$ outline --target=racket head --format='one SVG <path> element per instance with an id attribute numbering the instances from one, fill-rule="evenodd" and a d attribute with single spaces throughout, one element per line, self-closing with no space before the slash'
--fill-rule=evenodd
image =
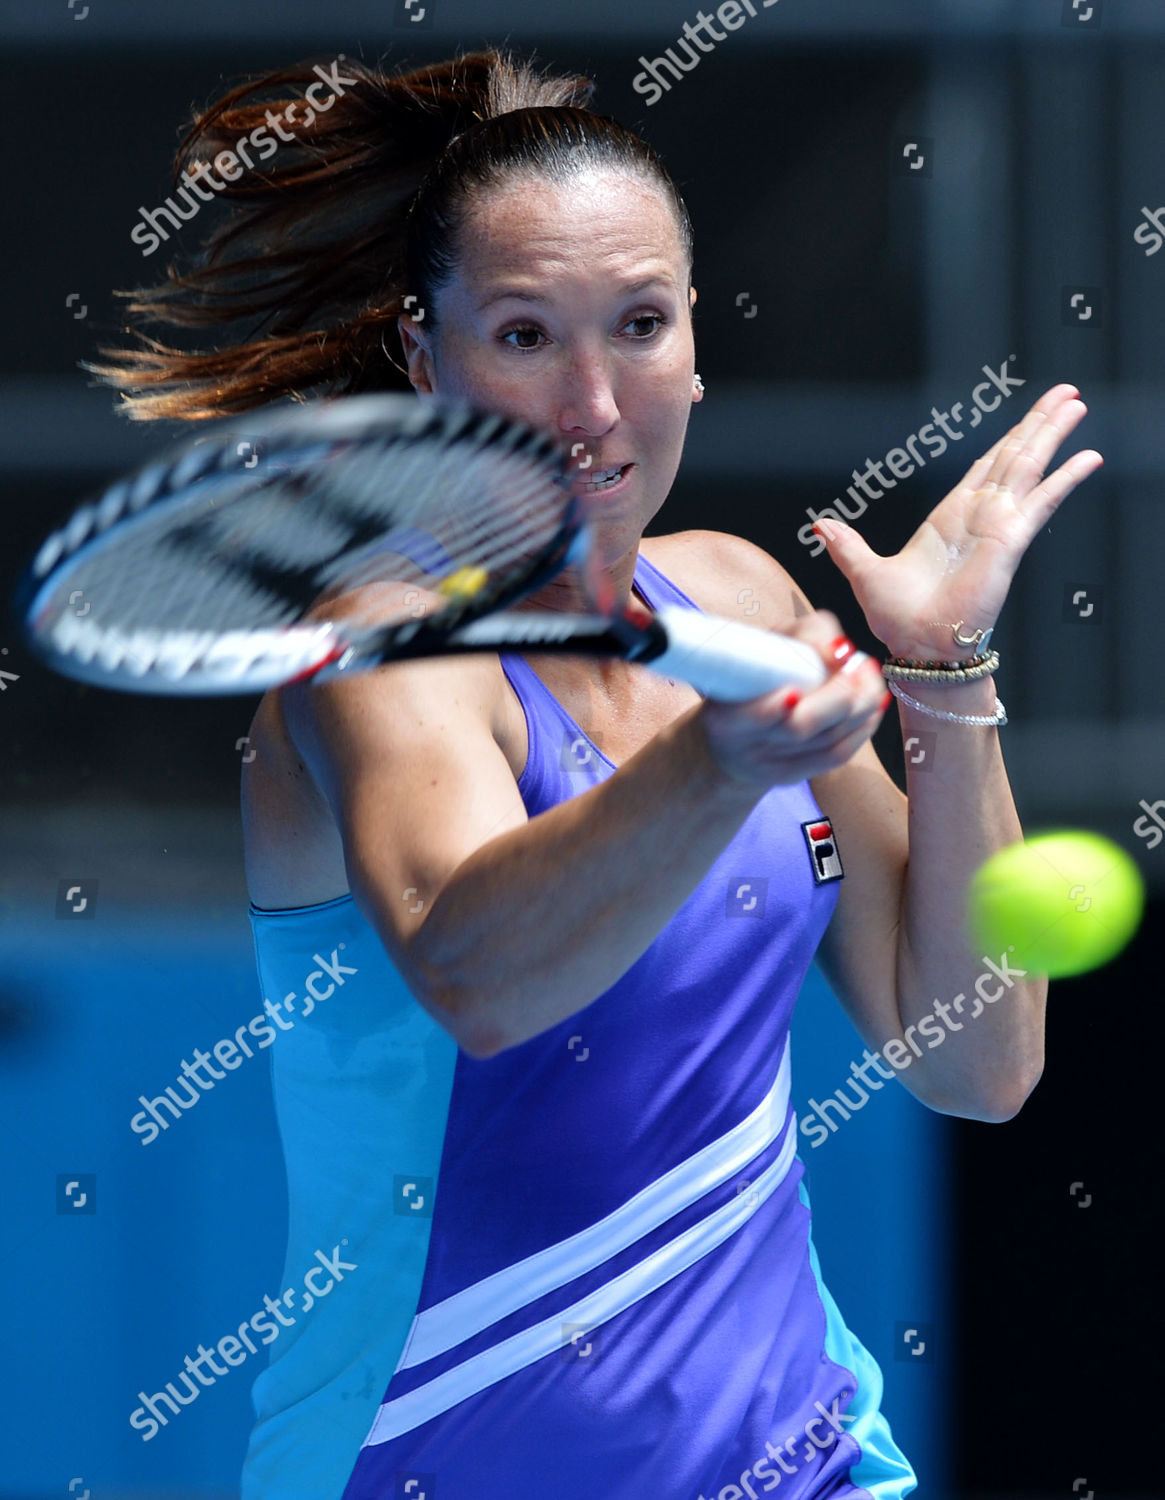
<path id="1" fill-rule="evenodd" d="M 462 403 L 393 393 L 323 400 L 231 418 L 168 450 L 84 504 L 42 544 L 23 572 L 13 604 L 22 633 L 31 650 L 59 673 L 97 685 L 136 692 L 200 696 L 262 691 L 306 675 L 341 653 L 356 627 L 348 610 L 342 624 L 327 619 L 327 603 L 358 591 L 377 602 L 371 616 L 382 659 L 392 660 L 394 638 L 415 637 L 421 621 L 436 651 L 445 633 L 528 596 L 569 565 L 577 566 L 587 604 L 601 610 L 606 583 L 592 543 L 587 504 L 572 488 L 580 466 L 558 441 L 523 423 Z"/>

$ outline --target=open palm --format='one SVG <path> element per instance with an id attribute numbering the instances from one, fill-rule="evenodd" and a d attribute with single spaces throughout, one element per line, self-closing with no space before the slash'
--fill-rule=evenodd
<path id="1" fill-rule="evenodd" d="M 1045 470 L 1059 447 L 1087 412 L 1076 387 L 1062 383 L 1046 392 L 1011 431 L 975 462 L 961 482 L 934 509 L 898 554 L 885 557 L 875 554 L 853 528 L 827 523 L 834 536 L 826 538 L 830 554 L 849 582 L 873 634 L 897 657 L 950 660 L 954 654 L 950 626 L 963 621 L 963 635 L 995 625 L 1020 561 L 1033 538 L 1072 490 L 1101 466 L 1104 458 L 1094 450 L 1082 450 L 1045 478 Z"/>

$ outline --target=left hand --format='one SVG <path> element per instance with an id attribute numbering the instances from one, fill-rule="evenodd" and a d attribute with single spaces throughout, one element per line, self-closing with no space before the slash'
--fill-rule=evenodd
<path id="1" fill-rule="evenodd" d="M 1044 471 L 1059 447 L 1087 412 L 1074 385 L 1054 386 L 1034 404 L 1022 420 L 973 465 L 959 485 L 942 500 L 896 556 L 877 555 L 853 528 L 831 521 L 840 534 L 825 544 L 849 583 L 873 633 L 896 657 L 953 660 L 979 649 L 954 645 L 950 626 L 963 620 L 963 635 L 994 627 L 1018 565 L 1031 541 L 1071 491 L 1103 464 L 1101 453 L 1083 449 L 1045 479 Z"/>

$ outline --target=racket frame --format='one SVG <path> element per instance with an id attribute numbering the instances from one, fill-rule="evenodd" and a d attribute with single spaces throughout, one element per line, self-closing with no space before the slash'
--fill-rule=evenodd
<path id="1" fill-rule="evenodd" d="M 200 488 L 220 487 L 231 473 L 245 484 L 252 465 L 241 460 L 237 417 L 220 424 L 216 433 L 184 442 L 110 485 L 78 509 L 44 541 L 21 575 L 13 600 L 17 626 L 30 651 L 65 676 L 108 688 L 173 696 L 213 696 L 259 692 L 310 676 L 318 669 L 334 672 L 366 670 L 385 661 L 442 654 L 445 639 L 461 628 L 526 598 L 574 563 L 585 585 L 595 575 L 584 500 L 571 487 L 575 467 L 558 442 L 529 425 L 458 402 L 425 403 L 418 399 L 393 395 L 338 398 L 263 414 L 249 420 L 248 438 L 265 445 L 267 471 L 324 458 L 340 444 L 373 440 L 418 442 L 434 436 L 449 450 L 464 441 L 531 463 L 565 491 L 563 515 L 555 532 L 539 549 L 540 561 L 533 570 L 489 579 L 474 593 L 454 598 L 432 617 L 353 631 L 339 621 L 293 622 L 233 630 L 121 631 L 115 626 L 97 627 L 59 612 L 48 631 L 40 628 L 45 610 L 59 600 L 62 576 L 80 569 L 113 525 L 129 527 L 168 506 L 194 512 Z"/>

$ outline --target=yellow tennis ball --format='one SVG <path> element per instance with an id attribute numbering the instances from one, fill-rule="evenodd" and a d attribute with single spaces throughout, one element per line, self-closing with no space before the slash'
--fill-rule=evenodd
<path id="1" fill-rule="evenodd" d="M 973 876 L 968 895 L 968 924 L 979 950 L 989 956 L 1011 950 L 1016 964 L 1034 974 L 1061 977 L 1079 974 L 1106 964 L 1122 950 L 1140 925 L 1145 899 L 1144 882 L 1133 857 L 1112 841 L 1091 832 L 1067 830 L 1045 834 L 1008 846 L 990 857 Z"/>

